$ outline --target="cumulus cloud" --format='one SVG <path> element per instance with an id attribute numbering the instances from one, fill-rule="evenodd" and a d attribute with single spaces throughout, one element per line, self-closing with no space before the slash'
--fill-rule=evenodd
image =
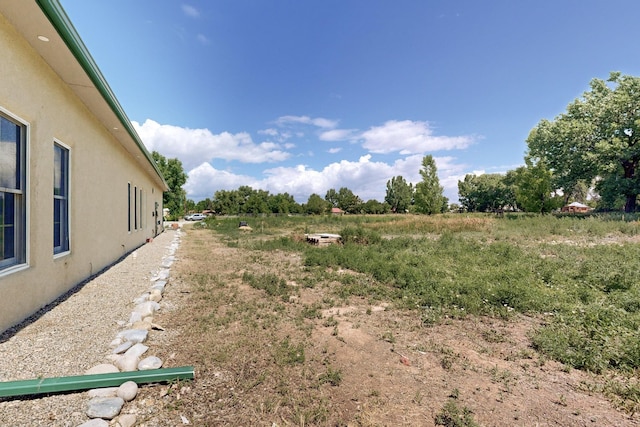
<path id="1" fill-rule="evenodd" d="M 398 152 L 402 155 L 431 152 L 445 150 L 462 149 L 466 148 L 474 142 L 475 138 L 471 136 L 436 136 L 428 122 L 407 120 L 401 121 L 391 120 L 380 126 L 371 127 L 368 131 L 363 132 L 360 136 L 363 141 L 362 146 L 373 153 L 387 154 L 394 152 Z"/>
<path id="2" fill-rule="evenodd" d="M 185 170 L 189 170 L 199 165 L 204 161 L 208 162 L 214 159 L 220 159 L 245 163 L 279 162 L 287 159 L 292 155 L 283 149 L 279 144 L 268 141 L 256 144 L 248 133 L 243 132 L 234 134 L 227 132 L 216 134 L 211 133 L 208 129 L 191 129 L 168 125 L 162 125 L 148 118 L 142 125 L 136 122 L 132 122 L 136 130 L 149 151 L 159 151 L 164 157 L 181 159 Z"/>
<path id="3" fill-rule="evenodd" d="M 402 176 L 409 182 L 414 184 L 422 180 L 420 172 L 423 155 L 415 155 L 395 160 L 391 163 L 372 161 L 372 155 L 365 155 L 354 161 L 343 160 L 331 163 L 320 169 L 315 169 L 306 165 L 298 165 L 290 167 L 277 167 L 264 170 L 259 177 L 236 174 L 216 169 L 208 163 L 203 163 L 188 172 L 189 178 L 185 187 L 188 198 L 195 200 L 210 198 L 219 190 L 234 190 L 244 185 L 268 191 L 273 194 L 287 193 L 293 196 L 298 203 L 305 203 L 313 192 L 323 197 L 329 189 L 349 188 L 364 201 L 374 199 L 383 202 L 385 195 L 387 181 L 396 176 Z M 465 167 L 455 163 L 455 157 L 436 157 L 436 163 L 446 195 L 452 201 L 457 201 L 457 174 Z M 454 174 L 449 180 L 447 174 Z"/>

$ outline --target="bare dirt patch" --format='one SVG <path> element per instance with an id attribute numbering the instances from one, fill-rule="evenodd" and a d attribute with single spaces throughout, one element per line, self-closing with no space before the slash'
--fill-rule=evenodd
<path id="1" fill-rule="evenodd" d="M 620 410 L 599 391 L 607 378 L 569 369 L 533 351 L 527 334 L 544 320 L 520 316 L 507 320 L 488 318 L 447 319 L 436 325 L 427 327 L 416 312 L 397 310 L 389 303 L 353 297 L 346 301 L 335 296 L 336 282 L 302 284 L 306 273 L 298 255 L 284 252 L 257 252 L 225 246 L 211 231 L 187 229 L 165 298 L 168 308 L 155 320 L 169 330 L 158 355 L 167 361 L 166 366 L 194 365 L 197 379 L 190 383 L 144 388 L 136 404 L 145 408 L 147 425 L 172 426 L 188 421 L 193 425 L 331 425 L 352 426 L 443 425 L 472 425 L 469 419 L 483 426 L 631 426 L 640 424 L 632 414 Z M 250 284 L 248 278 L 281 278 L 286 284 L 287 294 L 271 294 Z"/>

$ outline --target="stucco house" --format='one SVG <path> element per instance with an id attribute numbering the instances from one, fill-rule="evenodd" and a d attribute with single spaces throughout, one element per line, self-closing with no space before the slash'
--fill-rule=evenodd
<path id="1" fill-rule="evenodd" d="M 57 0 L 0 0 L 0 172 L 0 333 L 20 322 L 85 280 L 109 266 L 162 231 L 162 195 L 168 188 L 163 177 L 63 9 Z"/>

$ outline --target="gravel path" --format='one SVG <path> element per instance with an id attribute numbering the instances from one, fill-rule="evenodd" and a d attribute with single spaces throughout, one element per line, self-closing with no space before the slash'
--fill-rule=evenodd
<path id="1" fill-rule="evenodd" d="M 134 305 L 133 300 L 151 289 L 151 279 L 158 273 L 163 263 L 176 247 L 181 232 L 168 228 L 165 232 L 128 255 L 121 261 L 91 280 L 70 296 L 16 332 L 9 330 L 0 336 L 0 381 L 8 381 L 84 374 L 86 370 L 99 364 L 113 363 L 106 357 L 113 352 L 110 344 L 119 332 L 125 329 Z M 89 398 L 86 391 L 28 398 L 0 398 L 0 426 L 78 426 L 90 420 L 85 413 Z M 154 336 L 161 338 L 155 342 L 162 342 L 161 335 L 171 332 L 151 330 L 146 344 L 149 348 L 144 357 L 154 355 Z M 121 413 L 127 413 L 127 403 Z M 161 300 L 161 307 L 168 303 Z"/>

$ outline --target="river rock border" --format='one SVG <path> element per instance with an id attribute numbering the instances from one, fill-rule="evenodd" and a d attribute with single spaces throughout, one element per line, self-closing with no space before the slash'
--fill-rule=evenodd
<path id="1" fill-rule="evenodd" d="M 151 331 L 163 331 L 164 328 L 154 323 L 153 316 L 161 307 L 160 303 L 165 289 L 170 279 L 170 269 L 176 258 L 175 254 L 179 246 L 183 231 L 178 227 L 157 271 L 150 280 L 151 285 L 148 291 L 137 297 L 132 301 L 133 307 L 128 321 L 121 320 L 117 323 L 124 329 L 118 332 L 110 344 L 112 351 L 106 358 L 107 362 L 94 366 L 86 371 L 85 375 L 135 371 L 157 369 L 162 368 L 163 362 L 160 358 L 148 354 L 149 347 L 145 343 Z M 121 414 L 126 403 L 135 399 L 138 393 L 138 385 L 133 381 L 128 381 L 117 387 L 110 387 L 88 390 L 88 400 L 85 413 L 91 419 L 77 427 L 130 427 L 136 424 L 138 417 L 134 414 Z M 134 251 L 131 256 L 135 258 L 138 252 Z"/>

